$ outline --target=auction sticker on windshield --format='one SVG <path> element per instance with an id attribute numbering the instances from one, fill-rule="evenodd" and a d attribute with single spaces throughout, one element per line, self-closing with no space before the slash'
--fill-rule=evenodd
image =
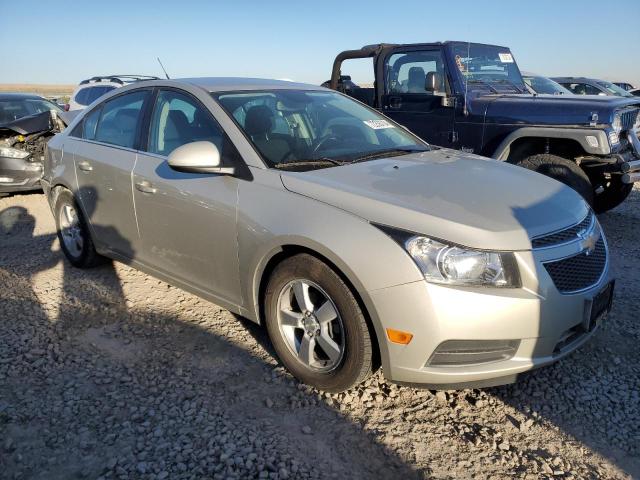
<path id="1" fill-rule="evenodd" d="M 368 126 L 373 129 L 381 129 L 394 128 L 394 126 L 387 121 L 385 120 L 364 120 L 363 123 L 364 123 Z"/>
<path id="2" fill-rule="evenodd" d="M 499 53 L 499 57 L 501 62 L 504 63 L 514 63 L 514 61 L 512 55 L 509 53 Z"/>

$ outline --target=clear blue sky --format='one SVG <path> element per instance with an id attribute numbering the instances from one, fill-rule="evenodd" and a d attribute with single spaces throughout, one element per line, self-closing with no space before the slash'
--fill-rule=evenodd
<path id="1" fill-rule="evenodd" d="M 549 75 L 585 75 L 633 82 L 640 88 L 640 0 L 618 0 L 614 3 L 592 0 L 478 1 L 445 1 L 411 0 L 378 2 L 336 1 L 245 1 L 133 0 L 67 1 L 0 0 L 0 83 L 73 83 L 96 74 L 119 73 L 161 74 L 155 56 L 160 56 L 171 76 L 252 76 L 291 79 L 313 83 L 328 79 L 333 58 L 339 51 L 379 42 L 397 43 L 448 40 L 465 40 L 505 45 L 511 48 L 521 68 Z"/>

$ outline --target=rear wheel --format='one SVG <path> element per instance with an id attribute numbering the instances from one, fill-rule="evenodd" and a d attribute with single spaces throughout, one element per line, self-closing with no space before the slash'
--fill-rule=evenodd
<path id="1" fill-rule="evenodd" d="M 561 182 L 575 190 L 591 205 L 593 205 L 594 199 L 593 188 L 587 175 L 574 161 L 550 154 L 537 154 L 516 162 L 518 165 L 545 175 Z"/>
<path id="2" fill-rule="evenodd" d="M 101 264 L 105 262 L 106 258 L 99 255 L 96 251 L 88 229 L 87 224 L 71 192 L 64 190 L 57 197 L 54 211 L 58 237 L 60 241 L 61 248 L 69 261 L 73 265 L 80 268 L 90 268 Z"/>
<path id="3" fill-rule="evenodd" d="M 281 361 L 294 376 L 304 383 L 329 392 L 341 392 L 363 382 L 372 373 L 372 344 L 367 324 L 358 303 L 348 286 L 328 265 L 308 254 L 299 254 L 285 260 L 276 267 L 269 281 L 265 296 L 266 326 L 273 345 Z"/>
<path id="4" fill-rule="evenodd" d="M 633 184 L 626 184 L 622 183 L 621 175 L 608 175 L 604 173 L 590 174 L 591 182 L 596 188 L 601 187 L 604 189 L 601 193 L 595 195 L 593 207 L 596 213 L 603 213 L 612 209 L 618 206 L 626 199 L 633 189 Z"/>

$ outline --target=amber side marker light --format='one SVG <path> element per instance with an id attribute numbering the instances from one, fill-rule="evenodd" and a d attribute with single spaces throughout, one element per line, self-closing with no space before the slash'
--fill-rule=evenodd
<path id="1" fill-rule="evenodd" d="M 386 330 L 388 338 L 391 342 L 405 345 L 409 344 L 413 337 L 411 333 L 401 331 L 388 328 Z"/>

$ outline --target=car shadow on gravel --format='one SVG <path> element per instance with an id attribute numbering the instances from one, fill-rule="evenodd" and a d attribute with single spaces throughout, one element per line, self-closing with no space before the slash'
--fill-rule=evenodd
<path id="1" fill-rule="evenodd" d="M 0 212 L 2 247 L 0 254 L 0 283 L 5 286 L 0 297 L 0 438 L 0 470 L 9 478 L 65 479 L 78 478 L 254 478 L 425 478 L 429 470 L 418 470 L 380 444 L 359 425 L 333 407 L 331 399 L 301 387 L 260 346 L 266 338 L 258 326 L 234 319 L 228 312 L 207 303 L 200 316 L 174 308 L 172 313 L 156 306 L 155 299 L 125 292 L 117 270 L 112 263 L 88 270 L 75 269 L 61 256 L 54 234 L 34 235 L 35 218 L 25 209 L 17 206 Z M 158 303 L 163 295 L 187 295 L 164 285 L 157 292 Z M 145 275 L 128 272 L 137 281 L 146 281 Z"/>

